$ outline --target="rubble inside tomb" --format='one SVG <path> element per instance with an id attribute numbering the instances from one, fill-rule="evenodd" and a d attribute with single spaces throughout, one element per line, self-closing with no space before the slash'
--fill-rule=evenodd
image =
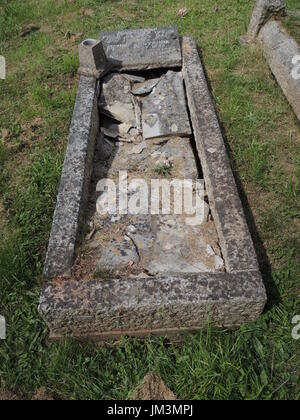
<path id="1" fill-rule="evenodd" d="M 95 154 L 88 213 L 88 221 L 90 232 L 86 238 L 83 260 L 88 258 L 100 279 L 104 272 L 119 276 L 146 277 L 169 273 L 192 273 L 225 271 L 215 226 L 210 211 L 207 196 L 203 195 L 204 219 L 194 225 L 188 224 L 186 215 L 168 214 L 152 214 L 141 205 L 141 213 L 135 215 L 118 213 L 101 215 L 97 210 L 97 201 L 100 195 L 96 185 L 103 179 L 113 180 L 117 186 L 120 181 L 120 171 L 126 172 L 126 181 L 129 185 L 129 198 L 136 190 L 130 190 L 131 180 L 144 179 L 149 187 L 152 179 L 183 180 L 197 180 L 199 176 L 199 169 L 192 146 L 192 130 L 187 108 L 182 72 L 166 69 L 158 78 L 157 72 L 146 72 L 142 74 L 110 73 L 102 79 L 99 101 L 100 122 L 101 126 Z M 171 196 L 171 208 L 174 203 Z"/>

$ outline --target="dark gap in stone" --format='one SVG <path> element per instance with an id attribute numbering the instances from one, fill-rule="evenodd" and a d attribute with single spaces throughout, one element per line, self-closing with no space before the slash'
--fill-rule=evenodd
<path id="1" fill-rule="evenodd" d="M 146 80 L 151 79 L 159 78 L 165 74 L 169 71 L 179 72 L 182 71 L 182 67 L 177 67 L 173 68 L 166 68 L 154 69 L 135 71 L 131 71 L 131 70 L 119 72 L 122 74 L 122 73 L 131 75 L 136 76 L 144 77 Z M 113 72 L 114 71 L 110 72 L 113 73 Z"/>
<path id="2" fill-rule="evenodd" d="M 193 152 L 195 159 L 198 172 L 198 175 L 199 179 L 204 179 L 204 177 L 201 163 L 196 144 L 193 127 L 190 111 L 188 104 L 188 100 L 186 92 L 186 88 L 184 79 L 183 77 L 183 82 L 185 95 L 187 110 L 190 123 L 192 131 L 192 135 L 190 137 L 190 142 Z"/>

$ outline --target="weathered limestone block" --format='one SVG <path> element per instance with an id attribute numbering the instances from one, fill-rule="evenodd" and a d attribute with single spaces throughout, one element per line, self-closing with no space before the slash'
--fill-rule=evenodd
<path id="1" fill-rule="evenodd" d="M 235 273 L 200 273 L 202 274 L 157 277 L 144 279 L 140 278 L 135 279 L 129 278 L 105 280 L 100 282 L 96 280 L 84 282 L 72 281 L 65 282 L 53 281 L 44 284 L 39 307 L 39 312 L 46 321 L 51 331 L 51 339 L 65 336 L 86 337 L 104 340 L 110 338 L 119 337 L 125 334 L 144 336 L 148 334 L 158 333 L 162 335 L 173 332 L 178 332 L 186 330 L 196 330 L 210 323 L 216 326 L 228 327 L 237 326 L 256 320 L 264 308 L 266 296 L 260 273 L 247 271 Z"/>
<path id="2" fill-rule="evenodd" d="M 262 42 L 265 53 L 271 70 L 285 95 L 292 106 L 299 120 L 300 120 L 300 71 L 296 72 L 296 67 L 297 63 L 299 68 L 300 61 L 300 48 L 295 40 L 289 36 L 281 26 L 279 22 L 271 21 L 266 24 L 262 29 L 259 36 L 259 40 Z"/>
<path id="3" fill-rule="evenodd" d="M 166 67 L 180 67 L 182 63 L 182 58 L 181 53 L 180 42 L 177 28 L 145 28 L 147 29 L 129 30 L 100 33 L 100 39 L 103 44 L 105 52 L 112 65 L 123 70 L 142 70 Z"/>
<path id="4" fill-rule="evenodd" d="M 98 81 L 92 78 L 81 76 L 72 120 L 69 138 L 57 201 L 49 243 L 44 268 L 44 277 L 52 277 L 69 275 L 72 267 L 77 238 L 82 215 L 86 201 L 92 169 L 93 158 L 94 154 L 96 139 L 99 128 L 99 120 L 97 103 L 98 95 Z"/>
<path id="5" fill-rule="evenodd" d="M 286 6 L 284 0 L 257 0 L 248 30 L 247 34 L 244 38 L 244 41 L 248 43 L 254 42 L 258 35 L 261 29 L 268 20 L 274 16 L 284 16 L 286 12 L 285 11 Z"/>
<path id="6" fill-rule="evenodd" d="M 251 236 L 247 224 L 226 150 L 221 130 L 207 83 L 204 70 L 197 49 L 195 42 L 192 38 L 184 37 L 182 45 L 183 53 L 183 71 L 189 108 L 195 137 L 196 146 L 200 158 L 210 205 L 219 238 L 221 248 L 227 271 L 232 272 L 242 270 L 259 270 L 258 263 Z"/>
<path id="7" fill-rule="evenodd" d="M 80 67 L 78 71 L 81 75 L 93 77 L 98 78 L 110 68 L 110 66 L 104 51 L 103 46 L 101 42 L 93 39 L 88 39 L 79 44 L 79 55 Z"/>
<path id="8" fill-rule="evenodd" d="M 188 115 L 184 89 L 182 73 L 168 71 L 161 79 L 150 95 L 143 100 L 142 115 L 142 121 L 143 135 L 144 139 L 150 139 L 171 136 L 188 136 L 192 134 L 191 128 Z"/>

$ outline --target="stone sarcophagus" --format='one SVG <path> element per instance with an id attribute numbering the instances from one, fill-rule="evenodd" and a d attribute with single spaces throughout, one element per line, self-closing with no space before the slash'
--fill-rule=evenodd
<path id="1" fill-rule="evenodd" d="M 104 340 L 125 335 L 169 334 L 196 330 L 208 324 L 230 327 L 253 321 L 261 314 L 267 299 L 253 244 L 248 228 L 199 54 L 194 39 L 186 37 L 179 39 L 176 27 L 100 33 L 100 43 L 89 42 L 88 54 L 100 52 L 106 56 L 103 63 L 92 64 L 92 72 L 86 71 L 81 75 L 62 176 L 44 270 L 44 279 L 39 308 L 39 312 L 49 327 L 53 339 L 68 336 Z M 83 51 L 81 67 L 87 69 Z"/>

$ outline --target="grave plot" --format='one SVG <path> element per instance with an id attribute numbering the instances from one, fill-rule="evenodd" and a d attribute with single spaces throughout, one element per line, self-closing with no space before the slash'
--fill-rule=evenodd
<path id="1" fill-rule="evenodd" d="M 196 181 L 199 175 L 191 140 L 192 132 L 185 97 L 182 72 L 169 70 L 157 78 L 141 78 L 137 83 L 132 75 L 115 73 L 110 74 L 103 79 L 99 101 L 100 119 L 100 133 L 96 149 L 91 187 L 89 208 L 91 215 L 88 221 L 91 231 L 84 243 L 86 256 L 90 264 L 83 263 L 86 268 L 87 264 L 101 278 L 102 271 L 107 275 L 152 276 L 164 273 L 194 273 L 224 270 L 224 264 L 218 242 L 218 236 L 210 212 L 204 190 L 193 192 L 191 184 L 190 195 L 195 200 L 194 194 L 199 194 L 199 215 L 193 218 L 184 215 L 183 198 L 180 190 L 178 215 L 173 214 L 175 189 L 182 188 L 185 180 Z M 101 215 L 101 202 L 104 198 L 99 191 L 99 182 L 106 178 L 113 182 L 118 193 L 120 182 L 128 187 L 126 215 L 121 215 L 119 204 L 110 215 L 105 214 Z M 151 181 L 160 182 L 157 192 L 160 196 L 156 206 L 151 204 Z M 162 200 L 169 208 L 162 214 Z M 166 189 L 163 195 L 163 185 Z"/>
<path id="2" fill-rule="evenodd" d="M 263 309 L 266 297 L 253 246 L 228 160 L 223 140 L 196 45 L 192 38 L 185 38 L 180 42 L 176 28 L 116 32 L 100 34 L 101 54 L 106 53 L 109 70 L 102 74 L 99 80 L 85 75 L 81 76 L 70 132 L 70 136 L 44 270 L 45 279 L 39 309 L 41 315 L 49 326 L 52 339 L 67 335 L 103 340 L 124 335 L 166 334 L 198 329 L 209 323 L 221 326 L 235 326 L 256 319 Z"/>

